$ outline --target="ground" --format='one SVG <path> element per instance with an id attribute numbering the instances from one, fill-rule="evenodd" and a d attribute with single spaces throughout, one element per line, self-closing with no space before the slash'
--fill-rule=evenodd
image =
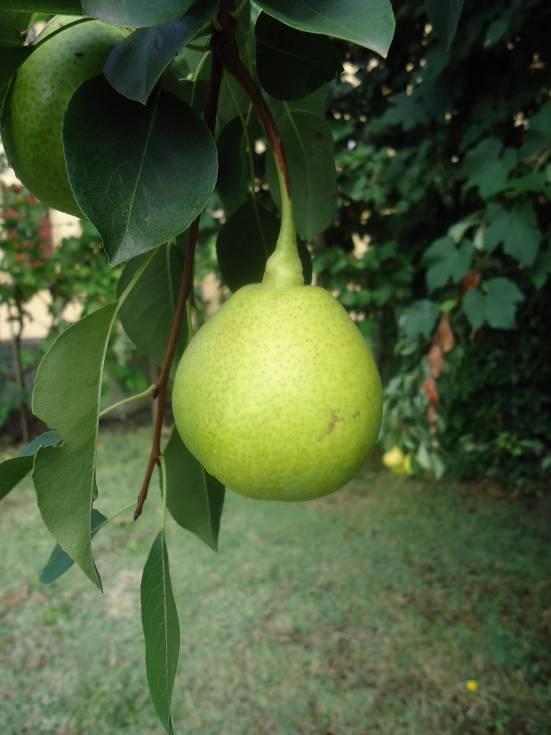
<path id="1" fill-rule="evenodd" d="M 551 731 L 551 516 L 549 502 L 513 500 L 490 489 L 444 482 L 425 484 L 370 467 L 346 489 L 329 498 L 306 504 L 275 505 L 228 495 L 218 555 L 172 523 L 168 539 L 173 579 L 182 629 L 181 659 L 174 694 L 174 716 L 177 734 L 198 735 L 550 735 Z M 2 502 L 0 520 L 2 551 L 0 562 L 0 716 L 2 735 L 161 735 L 146 689 L 139 605 L 139 576 L 162 515 L 157 491 L 153 490 L 142 519 L 132 525 L 128 515 L 100 532 L 94 543 L 106 593 L 102 597 L 76 568 L 49 588 L 38 583 L 37 575 L 53 544 L 38 515 L 30 484 L 23 484 Z M 138 489 L 146 455 L 147 433 L 138 430 L 125 433 L 109 432 L 100 440 L 99 508 L 108 515 L 132 499 Z"/>

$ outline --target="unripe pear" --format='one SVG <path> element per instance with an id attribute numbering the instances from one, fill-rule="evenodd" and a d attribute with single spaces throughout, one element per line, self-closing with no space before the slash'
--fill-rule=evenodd
<path id="1" fill-rule="evenodd" d="M 382 389 L 379 374 L 367 343 L 343 307 L 325 289 L 304 285 L 289 200 L 283 200 L 282 230 L 262 283 L 242 287 L 201 327 L 184 352 L 174 378 L 173 409 L 176 426 L 185 444 L 207 471 L 232 490 L 254 499 L 301 501 L 326 495 L 342 487 L 357 473 L 378 436 L 382 410 Z"/>

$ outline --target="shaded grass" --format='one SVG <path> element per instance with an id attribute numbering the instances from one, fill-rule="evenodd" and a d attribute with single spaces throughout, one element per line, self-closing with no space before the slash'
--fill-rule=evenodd
<path id="1" fill-rule="evenodd" d="M 534 507 L 464 486 L 402 480 L 370 468 L 344 491 L 317 502 L 301 505 L 254 502 L 230 493 L 223 519 L 220 552 L 217 556 L 191 536 L 171 524 L 168 540 L 172 574 L 182 627 L 181 661 L 174 696 L 176 731 L 188 735 L 488 735 L 549 735 L 551 729 L 551 586 L 550 509 L 545 500 Z M 139 606 L 139 583 L 142 568 L 160 521 L 159 493 L 153 488 L 143 518 L 134 526 L 126 516 L 97 535 L 95 549 L 106 592 L 102 597 L 76 569 L 49 588 L 38 584 L 37 573 L 53 545 L 35 509 L 33 491 L 28 484 L 15 490 L 1 505 L 0 526 L 3 553 L 0 562 L 0 730 L 3 735 L 141 735 L 161 733 L 146 691 Z M 98 507 L 107 515 L 134 498 L 143 472 L 147 432 L 107 433 L 101 440 Z M 480 684 L 476 694 L 466 690 L 470 678 Z"/>

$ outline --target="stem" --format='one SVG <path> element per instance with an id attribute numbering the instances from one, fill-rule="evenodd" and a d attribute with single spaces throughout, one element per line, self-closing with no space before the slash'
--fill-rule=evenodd
<path id="1" fill-rule="evenodd" d="M 177 339 L 185 312 L 185 307 L 193 285 L 193 263 L 199 228 L 200 215 L 190 227 L 188 243 L 179 291 L 178 300 L 160 374 L 152 396 L 157 399 L 157 407 L 154 424 L 152 444 L 144 478 L 137 501 L 134 513 L 134 520 L 138 519 L 142 512 L 147 495 L 154 468 L 161 460 L 161 435 L 165 412 L 169 377 L 176 347 Z M 210 131 L 214 132 L 216 121 L 219 94 L 222 77 L 222 64 L 219 58 L 214 54 L 212 62 L 207 99 L 204 112 L 204 120 Z"/>
<path id="2" fill-rule="evenodd" d="M 260 90 L 240 58 L 235 36 L 235 22 L 233 16 L 233 0 L 222 0 L 219 19 L 222 30 L 214 36 L 215 48 L 225 67 L 242 86 L 260 116 L 268 142 L 275 159 L 279 185 L 281 206 L 281 227 L 275 250 L 267 263 L 263 283 L 277 288 L 304 285 L 302 266 L 298 253 L 292 206 L 290 180 L 284 148 L 273 116 Z"/>
<path id="3" fill-rule="evenodd" d="M 130 396 L 117 402 L 114 404 L 105 408 L 99 414 L 100 419 L 119 408 L 125 405 L 140 399 L 145 398 L 151 395 L 155 392 L 156 388 L 155 384 L 151 385 L 145 390 L 139 393 Z"/>
<path id="4" fill-rule="evenodd" d="M 168 488 L 167 481 L 166 460 L 163 454 L 159 459 L 161 478 L 161 483 L 163 502 L 163 510 L 162 527 L 163 533 L 166 528 L 167 510 L 167 506 Z"/>

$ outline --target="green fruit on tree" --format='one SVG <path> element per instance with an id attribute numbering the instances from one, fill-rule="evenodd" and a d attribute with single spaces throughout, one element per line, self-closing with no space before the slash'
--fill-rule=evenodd
<path id="1" fill-rule="evenodd" d="M 322 496 L 339 489 L 356 474 L 379 435 L 382 407 L 382 389 L 378 370 L 364 338 L 343 307 L 323 288 L 304 285 L 300 261 L 298 257 L 290 203 L 282 185 L 282 226 L 276 249 L 268 261 L 263 283 L 241 287 L 191 340 L 180 361 L 175 378 L 173 405 L 176 426 L 185 444 L 208 471 L 233 491 L 258 499 L 300 501 Z"/>
<path id="2" fill-rule="evenodd" d="M 21 66 L 12 82 L 4 108 L 1 131 L 8 159 L 22 183 L 45 204 L 62 211 L 79 216 L 81 215 L 68 181 L 63 150 L 62 131 L 64 116 L 71 97 L 84 82 L 101 73 L 107 56 L 114 45 L 127 35 L 128 31 L 94 20 L 87 20 L 58 29 L 59 23 L 53 26 L 30 56 Z M 64 18 L 62 24 L 74 20 Z"/>

